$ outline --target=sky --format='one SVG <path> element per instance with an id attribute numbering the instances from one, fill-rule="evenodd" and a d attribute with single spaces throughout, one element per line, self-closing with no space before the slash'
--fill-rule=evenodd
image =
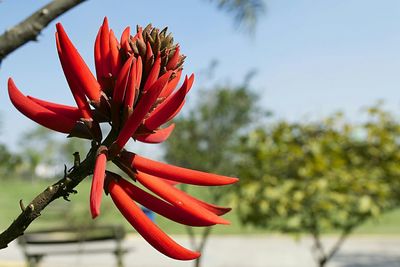
<path id="1" fill-rule="evenodd" d="M 7 78 L 12 77 L 20 90 L 29 95 L 60 103 L 73 104 L 73 99 L 68 88 L 57 57 L 54 36 L 56 22 L 61 22 L 72 40 L 90 67 L 94 71 L 93 48 L 95 36 L 104 16 L 108 17 L 111 28 L 119 35 L 126 26 L 145 25 L 151 22 L 155 26 L 161 28 L 168 26 L 187 58 L 185 62 L 185 74 L 195 73 L 196 81 L 189 97 L 189 106 L 201 95 L 195 90 L 211 84 L 240 84 L 249 71 L 256 70 L 257 74 L 251 81 L 251 86 L 260 96 L 260 106 L 273 111 L 276 117 L 291 120 L 302 120 L 317 119 L 340 110 L 345 112 L 349 118 L 357 120 L 361 108 L 373 104 L 378 100 L 384 100 L 387 108 L 396 113 L 400 112 L 400 0 L 375 1 L 365 0 L 326 0 L 322 1 L 308 0 L 266 0 L 267 12 L 260 19 L 253 34 L 249 35 L 243 30 L 238 30 L 231 15 L 218 10 L 206 0 L 181 1 L 177 0 L 161 1 L 119 1 L 93 0 L 87 1 L 60 17 L 43 31 L 36 42 L 31 42 L 9 55 L 2 63 L 0 70 L 0 143 L 8 143 L 12 149 L 17 149 L 20 135 L 35 125 L 17 111 L 10 102 L 7 93 Z M 11 27 L 48 1 L 4 0 L 0 2 L 0 32 Z M 204 73 L 214 60 L 219 61 L 212 79 Z"/>

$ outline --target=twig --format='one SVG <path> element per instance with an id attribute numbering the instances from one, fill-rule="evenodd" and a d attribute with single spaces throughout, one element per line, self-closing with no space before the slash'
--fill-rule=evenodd
<path id="1" fill-rule="evenodd" d="M 10 29 L 6 30 L 0 37 L 0 62 L 9 54 L 21 46 L 30 41 L 35 41 L 40 33 L 48 24 L 59 16 L 86 0 L 53 0 L 46 5 L 35 12 L 30 16 L 21 22 Z"/>

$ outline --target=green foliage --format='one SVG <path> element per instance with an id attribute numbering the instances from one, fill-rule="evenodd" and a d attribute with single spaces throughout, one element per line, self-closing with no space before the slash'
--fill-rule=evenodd
<path id="1" fill-rule="evenodd" d="M 0 144 L 0 180 L 13 179 L 15 179 L 16 173 L 18 168 L 21 164 L 21 160 L 20 156 L 17 155 L 10 152 L 4 144 Z"/>
<path id="2" fill-rule="evenodd" d="M 321 122 L 300 124 L 284 122 L 279 122 L 267 129 L 258 129 L 243 138 L 239 146 L 240 154 L 239 175 L 241 179 L 237 201 L 239 216 L 244 224 L 286 232 L 311 234 L 315 242 L 314 247 L 316 259 L 320 266 L 324 266 L 338 250 L 346 237 L 358 226 L 368 219 L 373 218 L 399 206 L 400 202 L 400 125 L 389 113 L 384 111 L 378 105 L 367 110 L 369 116 L 366 123 L 357 125 L 346 123 L 339 113 Z M 321 231 L 339 231 L 341 235 L 336 244 L 328 251 L 324 249 L 320 239 Z"/>
<path id="3" fill-rule="evenodd" d="M 18 169 L 18 168 L 21 164 L 21 158 L 18 154 L 13 153 L 7 148 L 6 144 L 1 144 L 0 142 L 0 180 L 15 179 L 16 173 Z"/>
<path id="4" fill-rule="evenodd" d="M 239 212 L 243 223 L 288 232 L 312 232 L 324 230 L 334 230 L 349 231 L 371 217 L 375 217 L 398 206 L 400 202 L 400 149 L 399 144 L 400 126 L 390 115 L 377 106 L 368 110 L 369 118 L 366 123 L 358 126 L 344 122 L 340 115 L 335 115 L 322 122 L 303 124 L 280 122 L 268 129 L 258 129 L 241 140 L 241 159 L 240 168 L 241 185 L 238 189 L 239 196 L 238 201 Z"/>

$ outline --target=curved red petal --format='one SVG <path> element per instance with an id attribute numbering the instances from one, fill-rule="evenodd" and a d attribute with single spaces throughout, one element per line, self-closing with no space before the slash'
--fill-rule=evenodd
<path id="1" fill-rule="evenodd" d="M 96 37 L 94 49 L 94 56 L 95 62 L 96 76 L 98 81 L 100 81 L 103 76 L 103 68 L 102 64 L 104 64 L 104 62 L 101 57 L 101 35 L 102 27 L 100 27 Z"/>
<path id="2" fill-rule="evenodd" d="M 130 36 L 130 28 L 129 26 L 125 28 L 121 36 L 121 38 L 120 43 L 122 44 L 128 41 Z"/>
<path id="3" fill-rule="evenodd" d="M 137 83 L 136 78 L 137 72 L 137 66 L 136 62 L 137 62 L 136 58 L 133 59 L 132 65 L 130 69 L 128 77 L 127 82 L 125 93 L 124 102 L 125 107 L 129 107 L 132 108 L 134 103 L 136 91 L 136 85 Z"/>
<path id="4" fill-rule="evenodd" d="M 87 119 L 91 119 L 92 117 L 90 108 L 89 104 L 86 99 L 86 97 L 83 91 L 81 91 L 76 80 L 75 76 L 72 71 L 70 67 L 66 61 L 66 57 L 60 45 L 58 33 L 56 33 L 56 44 L 59 58 L 62 68 L 71 91 L 75 101 L 76 102 L 79 109 L 83 118 Z"/>
<path id="5" fill-rule="evenodd" d="M 206 209 L 200 205 L 195 201 L 183 194 L 182 195 L 182 191 L 172 186 L 158 177 L 154 176 L 138 171 L 136 177 L 139 182 L 147 188 L 179 209 L 203 221 L 206 221 L 212 224 L 231 224 L 223 218 L 219 217 L 215 214 Z"/>
<path id="6" fill-rule="evenodd" d="M 70 40 L 61 24 L 57 22 L 56 26 L 60 45 L 64 55 L 65 62 L 70 70 L 76 78 L 76 82 L 77 82 L 79 86 L 92 101 L 98 102 L 100 99 L 100 93 L 101 91 L 100 86 L 96 79 L 74 46 Z"/>
<path id="7" fill-rule="evenodd" d="M 169 219 L 182 224 L 190 226 L 210 226 L 216 224 L 206 221 L 202 220 L 191 215 L 162 200 L 143 190 L 136 186 L 121 178 L 118 181 L 118 182 L 126 193 L 133 199 L 143 206 Z"/>
<path id="8" fill-rule="evenodd" d="M 59 104 L 39 99 L 31 96 L 27 96 L 28 98 L 38 104 L 47 109 L 56 113 L 61 114 L 75 121 L 79 120 L 81 117 L 81 113 L 79 109 L 75 107 Z"/>
<path id="9" fill-rule="evenodd" d="M 161 92 L 160 97 L 165 98 L 169 96 L 174 90 L 179 82 L 182 73 L 182 69 L 176 72 L 176 76 L 173 79 L 168 82 L 168 84 L 165 89 Z"/>
<path id="10" fill-rule="evenodd" d="M 159 76 L 161 65 L 161 59 L 160 55 L 157 55 L 157 57 L 150 72 L 151 73 L 149 73 L 143 88 L 143 92 L 146 92 L 157 80 Z"/>
<path id="11" fill-rule="evenodd" d="M 138 92 L 141 84 L 141 82 L 143 69 L 143 65 L 142 61 L 141 56 L 138 56 L 136 64 L 137 65 L 136 68 L 137 72 L 136 75 L 136 89 Z M 138 95 L 138 93 L 135 94 Z"/>
<path id="12" fill-rule="evenodd" d="M 231 211 L 231 208 L 227 207 L 223 207 L 213 204 L 203 201 L 192 196 L 183 191 L 180 192 L 185 195 L 192 200 L 196 202 L 201 206 L 215 214 L 219 216 L 223 215 Z M 170 185 L 172 186 L 175 185 L 168 180 L 163 180 L 165 181 Z"/>
<path id="13" fill-rule="evenodd" d="M 122 188 L 115 181 L 111 180 L 108 188 L 113 201 L 122 214 L 147 242 L 159 251 L 169 257 L 180 260 L 190 260 L 198 258 L 201 254 L 197 252 L 186 249 L 178 244 L 167 235 L 147 217 L 141 209 L 133 202 Z"/>
<path id="14" fill-rule="evenodd" d="M 97 157 L 96 159 L 93 176 L 91 187 L 90 198 L 90 208 L 91 214 L 93 219 L 97 217 L 100 213 L 100 209 L 104 184 L 105 175 L 105 171 L 107 159 L 106 155 L 104 153 L 100 153 Z"/>
<path id="15" fill-rule="evenodd" d="M 193 83 L 189 80 L 188 82 L 187 76 L 184 82 L 180 89 L 172 95 L 171 95 L 166 99 L 151 112 L 149 116 L 144 123 L 149 130 L 153 130 L 157 128 L 161 125 L 167 122 L 169 118 L 177 113 L 182 105 L 189 87 Z"/>
<path id="16" fill-rule="evenodd" d="M 113 76 L 113 77 L 117 77 L 118 74 L 121 67 L 121 59 L 118 46 L 119 46 L 118 41 L 115 36 L 114 32 L 111 29 L 110 34 L 110 38 L 109 42 L 110 48 L 110 58 L 111 72 Z"/>
<path id="17" fill-rule="evenodd" d="M 124 97 L 128 81 L 128 79 L 133 60 L 136 58 L 133 54 L 124 64 L 118 76 L 115 86 L 113 94 L 113 103 L 114 103 L 118 105 L 122 104 Z"/>
<path id="18" fill-rule="evenodd" d="M 107 78 L 109 74 L 111 71 L 109 61 L 110 63 L 110 41 L 109 30 L 108 21 L 107 17 L 105 17 L 102 24 L 101 29 L 100 45 L 101 59 L 103 61 L 102 68 L 102 76 Z"/>
<path id="19" fill-rule="evenodd" d="M 23 114 L 32 120 L 42 125 L 43 126 L 56 131 L 69 134 L 75 125 L 76 121 L 59 114 L 47 109 L 36 103 L 24 95 L 20 92 L 11 78 L 8 78 L 8 91 L 10 99 L 14 106 Z"/>
<path id="20" fill-rule="evenodd" d="M 239 179 L 230 177 L 209 173 L 184 168 L 148 159 L 127 151 L 121 151 L 121 160 L 128 164 L 133 168 L 146 173 L 178 182 L 196 185 L 212 186 L 216 186 L 225 185 L 236 183 Z"/>
<path id="21" fill-rule="evenodd" d="M 172 124 L 167 127 L 162 129 L 159 129 L 154 132 L 155 133 L 144 135 L 139 135 L 135 136 L 135 139 L 141 142 L 147 143 L 151 143 L 153 144 L 157 143 L 161 143 L 168 139 L 168 138 L 174 129 L 175 128 L 175 124 Z"/>
<path id="22" fill-rule="evenodd" d="M 149 41 L 148 43 L 147 41 L 146 46 L 146 61 L 150 60 L 154 55 Z"/>
<path id="23" fill-rule="evenodd" d="M 132 50 L 129 44 L 130 32 L 130 28 L 129 26 L 125 28 L 121 36 L 120 45 L 121 43 L 121 48 L 122 48 L 126 51 L 124 52 L 131 53 L 132 51 Z"/>
<path id="24" fill-rule="evenodd" d="M 168 70 L 175 69 L 176 66 L 179 60 L 179 55 L 180 57 L 179 51 L 180 53 L 180 49 L 179 44 L 176 48 L 176 49 L 173 56 L 172 57 L 168 62 L 166 68 Z"/>

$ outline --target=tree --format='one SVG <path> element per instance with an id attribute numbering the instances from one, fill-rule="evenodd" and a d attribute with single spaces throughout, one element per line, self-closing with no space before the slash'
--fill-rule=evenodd
<path id="1" fill-rule="evenodd" d="M 249 128 L 252 124 L 257 114 L 256 99 L 256 95 L 250 91 L 246 85 L 232 88 L 221 86 L 202 92 L 200 101 L 196 109 L 192 110 L 189 114 L 176 120 L 176 131 L 164 145 L 166 150 L 165 159 L 170 163 L 204 171 L 210 171 L 226 175 L 236 175 L 233 171 L 232 151 L 241 133 Z M 193 245 L 197 251 L 203 251 L 206 242 L 211 230 L 210 227 L 205 228 L 201 234 L 200 242 L 196 242 L 194 232 L 191 226 L 187 228 Z M 214 203 L 219 203 L 227 190 L 216 188 L 210 188 L 208 195 L 209 200 Z M 200 259 L 197 259 L 195 265 L 200 267 Z"/>
<path id="2" fill-rule="evenodd" d="M 319 266 L 324 266 L 336 253 L 343 242 L 355 228 L 370 218 L 375 217 L 400 205 L 400 146 L 398 142 L 400 135 L 400 126 L 389 113 L 384 111 L 377 105 L 368 110 L 369 119 L 365 124 L 355 125 L 345 122 L 340 115 L 332 116 L 321 122 L 300 124 L 281 121 L 266 129 L 258 129 L 241 139 L 239 173 L 241 179 L 241 186 L 236 188 L 239 192 L 237 201 L 239 216 L 244 224 L 290 233 L 309 233 L 314 241 L 313 252 Z M 339 232 L 340 236 L 335 245 L 327 251 L 321 240 L 321 234 L 329 229 Z"/>

